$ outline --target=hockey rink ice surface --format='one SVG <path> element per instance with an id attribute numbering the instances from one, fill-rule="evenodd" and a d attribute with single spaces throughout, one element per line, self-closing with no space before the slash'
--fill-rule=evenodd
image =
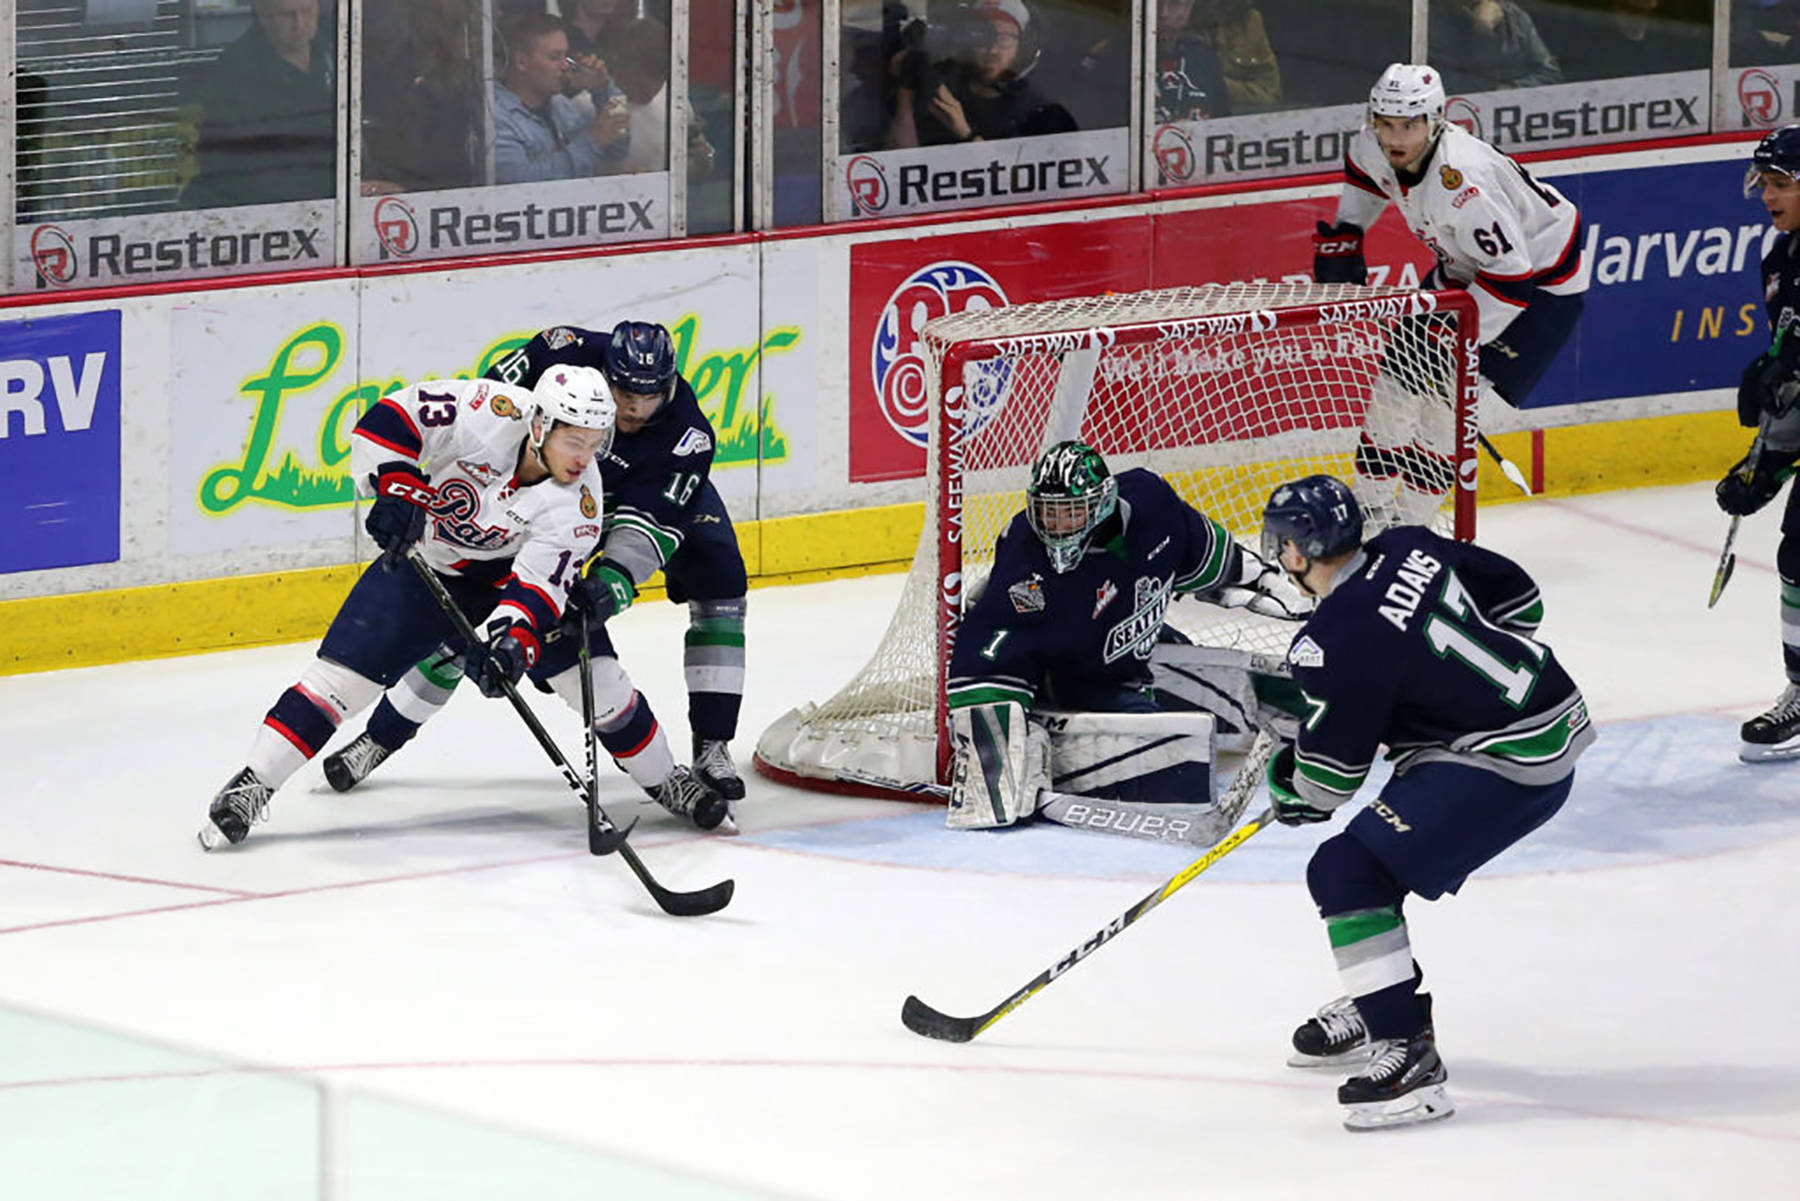
<path id="1" fill-rule="evenodd" d="M 330 792 L 315 761 L 288 785 L 243 847 L 206 856 L 194 840 L 213 792 L 237 769 L 260 717 L 313 651 L 305 644 L 0 679 L 0 1198 L 800 1198 L 839 1201 L 1144 1198 L 1787 1199 L 1800 1198 L 1800 763 L 1749 768 L 1735 761 L 1736 727 L 1781 691 L 1773 560 L 1779 505 L 1744 523 L 1736 577 L 1715 611 L 1704 604 L 1727 521 L 1700 485 L 1483 508 L 1481 540 L 1522 559 L 1546 594 L 1545 635 L 1583 688 L 1602 727 L 1563 814 L 1442 902 L 1408 906 L 1414 948 L 1426 968 L 1456 1116 L 1434 1126 L 1347 1134 L 1333 1093 L 1343 1071 L 1301 1072 L 1283 1065 L 1293 1026 L 1339 992 L 1326 939 L 1301 882 L 1308 849 L 1331 829 L 1268 829 L 969 1045 L 931 1043 L 898 1022 L 908 992 L 954 1015 L 989 1009 L 1187 864 L 1198 852 L 1053 827 L 989 833 L 945 831 L 941 808 L 803 794 L 751 776 L 736 840 L 699 834 L 638 803 L 623 774 L 602 772 L 602 801 L 616 817 L 644 816 L 632 843 L 667 886 L 692 889 L 734 876 L 736 901 L 713 918 L 663 916 L 619 860 L 586 855 L 580 808 L 508 706 L 465 689 L 437 722 L 351 795 Z M 899 575 L 751 592 L 748 699 L 736 752 L 745 775 L 756 732 L 786 707 L 827 695 L 864 660 L 888 620 Z M 616 624 L 623 659 L 686 755 L 680 640 L 686 611 L 660 601 L 638 606 Z M 579 763 L 578 719 L 532 693 L 553 734 Z"/>

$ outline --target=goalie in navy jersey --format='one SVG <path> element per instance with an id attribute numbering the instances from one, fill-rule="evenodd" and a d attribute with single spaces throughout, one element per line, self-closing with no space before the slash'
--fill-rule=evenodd
<path id="1" fill-rule="evenodd" d="M 253 824 L 265 819 L 273 793 L 328 742 L 343 719 L 365 708 L 432 647 L 449 640 L 486 696 L 500 696 L 536 662 L 563 613 L 572 568 L 591 548 L 602 512 L 602 480 L 595 461 L 613 440 L 616 406 L 604 375 L 589 368 L 568 367 L 546 374 L 532 390 L 484 380 L 428 380 L 386 395 L 357 421 L 350 443 L 357 497 L 371 502 L 364 524 L 382 553 L 359 577 L 319 645 L 317 656 L 268 711 L 244 765 L 213 798 L 199 841 L 206 850 L 243 842 Z M 415 570 L 403 561 L 410 553 L 421 558 L 484 641 L 468 648 Z M 564 695 L 579 708 L 578 689 Z"/>
<path id="2" fill-rule="evenodd" d="M 1341 832 L 1318 845 L 1307 867 L 1307 884 L 1327 928 L 1345 994 L 1295 1031 L 1293 1066 L 1364 1065 L 1338 1092 L 1351 1130 L 1426 1122 L 1452 1113 L 1421 972 L 1411 952 L 1402 905 L 1409 894 L 1432 900 L 1459 889 L 1467 876 L 1557 813 L 1570 793 L 1576 760 L 1595 737 L 1581 693 L 1536 631 L 1543 615 L 1539 590 L 1522 567 L 1498 553 L 1414 526 L 1393 528 L 1364 543 L 1362 514 L 1348 486 L 1321 474 L 1278 487 L 1265 509 L 1262 550 L 1318 602 L 1289 647 L 1288 661 L 1310 715 L 1271 761 L 1268 776 L 1276 817 L 1287 825 L 1325 821 L 1360 789 L 1384 745 L 1394 775 Z"/>
<path id="3" fill-rule="evenodd" d="M 1439 260 L 1420 287 L 1467 289 L 1478 310 L 1482 393 L 1522 407 L 1575 327 L 1589 282 L 1580 214 L 1567 198 L 1490 144 L 1446 120 L 1442 77 L 1429 65 L 1396 63 L 1386 68 L 1369 93 L 1367 124 L 1351 141 L 1344 160 L 1345 179 L 1334 223 L 1318 222 L 1313 273 L 1318 283 L 1367 283 L 1363 235 L 1392 203 L 1409 229 Z M 1449 344 L 1433 344 L 1430 321 L 1397 325 L 1399 345 L 1391 348 L 1375 381 L 1356 462 L 1356 491 L 1373 526 L 1421 520 L 1450 486 L 1455 433 L 1448 423 L 1416 423 L 1417 402 L 1401 398 L 1441 379 L 1451 370 Z M 1436 357 L 1437 367 L 1422 371 L 1417 364 Z"/>
<path id="4" fill-rule="evenodd" d="M 1184 645 L 1164 628 L 1170 603 L 1184 595 L 1292 621 L 1305 603 L 1274 567 L 1237 544 L 1224 527 L 1187 504 L 1160 475 L 1138 468 L 1114 477 L 1100 454 L 1084 443 L 1069 440 L 1046 449 L 1033 466 L 1025 508 L 999 537 L 986 587 L 962 618 L 948 672 L 949 715 L 956 758 L 948 824 L 957 828 L 1006 826 L 1035 814 L 1077 826 L 1172 841 L 1210 843 L 1223 832 L 1210 822 L 1211 766 L 1218 722 L 1239 733 L 1266 720 L 1247 655 Z M 1166 664 L 1203 689 L 1206 700 L 1159 687 Z"/>
<path id="5" fill-rule="evenodd" d="M 1761 263 L 1761 280 L 1773 342 L 1771 348 L 1752 359 L 1742 372 L 1737 405 L 1740 424 L 1758 430 L 1749 451 L 1720 481 L 1715 492 L 1720 509 L 1734 516 L 1746 516 L 1762 509 L 1788 485 L 1800 456 L 1800 328 L 1800 253 L 1795 240 L 1800 227 L 1800 125 L 1791 125 L 1768 133 L 1755 149 L 1745 182 L 1746 193 L 1758 195 L 1779 235 Z M 1786 687 L 1771 709 L 1743 723 L 1739 759 L 1752 763 L 1800 758 L 1800 488 L 1789 487 L 1776 557 L 1780 588 L 1780 632 Z"/>
<path id="6" fill-rule="evenodd" d="M 626 321 L 607 333 L 565 326 L 542 331 L 490 369 L 489 378 L 529 387 L 555 365 L 597 366 L 611 383 L 618 408 L 618 435 L 598 465 L 607 490 L 604 534 L 587 560 L 569 604 L 589 620 L 599 741 L 634 781 L 671 812 L 693 816 L 703 828 L 736 832 L 730 814 L 718 822 L 714 796 L 732 804 L 745 792 L 730 752 L 742 701 L 747 578 L 731 519 L 710 477 L 714 449 L 713 430 L 688 383 L 678 375 L 671 337 L 661 324 Z M 640 587 L 661 569 L 671 602 L 687 604 L 691 615 L 684 651 L 693 755 L 692 768 L 677 763 L 649 702 L 633 685 L 620 664 L 605 622 L 632 604 Z M 378 706 L 363 734 L 325 761 L 327 781 L 341 792 L 357 785 L 447 703 L 461 677 L 453 657 L 440 653 L 420 662 Z M 547 679 L 575 663 L 577 638 L 564 635 L 551 641 L 532 678 Z"/>

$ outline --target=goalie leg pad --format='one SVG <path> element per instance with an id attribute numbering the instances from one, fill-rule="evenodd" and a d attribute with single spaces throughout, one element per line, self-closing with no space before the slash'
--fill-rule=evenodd
<path id="1" fill-rule="evenodd" d="M 1042 817 L 1069 827 L 1156 841 L 1203 847 L 1214 845 L 1225 831 L 1216 817 L 1216 810 L 1211 804 L 1141 803 L 1052 792 L 1040 793 L 1039 813 Z"/>
<path id="2" fill-rule="evenodd" d="M 1049 783 L 1049 737 L 1037 723 L 1027 720 L 1023 707 L 1015 702 L 962 707 L 951 712 L 951 730 L 954 749 L 954 772 L 946 824 L 955 829 L 990 828 L 1012 825 L 1036 811 L 1039 791 Z"/>
<path id="3" fill-rule="evenodd" d="M 1234 751 L 1247 750 L 1259 728 L 1270 729 L 1277 737 L 1292 741 L 1297 731 L 1297 721 L 1304 708 L 1284 661 L 1235 649 L 1160 642 L 1153 650 L 1151 665 L 1154 692 L 1158 703 L 1167 711 L 1200 710 L 1215 718 L 1218 748 Z"/>
<path id="4" fill-rule="evenodd" d="M 1213 801 L 1212 769 L 1216 723 L 1211 712 L 1188 711 L 1160 713 L 1046 713 L 1041 716 L 1050 735 L 1052 787 L 1053 791 L 1134 803 L 1208 805 Z"/>

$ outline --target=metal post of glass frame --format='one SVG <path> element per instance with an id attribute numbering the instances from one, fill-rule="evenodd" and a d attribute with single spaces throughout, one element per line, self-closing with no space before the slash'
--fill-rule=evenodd
<path id="1" fill-rule="evenodd" d="M 1428 31 L 1428 14 L 1429 0 L 1412 0 L 1411 5 L 1410 39 L 1408 53 L 1410 63 L 1421 64 L 1428 63 L 1429 46 Z"/>
<path id="2" fill-rule="evenodd" d="M 494 89 L 495 19 L 494 10 L 495 0 L 487 0 L 481 22 L 482 44 L 478 76 L 478 84 L 480 91 L 480 110 L 482 121 L 483 171 L 481 181 L 482 185 L 492 185 L 494 181 L 494 118 L 493 99 Z"/>
<path id="3" fill-rule="evenodd" d="M 339 0 L 339 71 L 338 103 L 341 130 L 347 129 L 348 136 L 340 135 L 339 145 L 344 149 L 345 161 L 340 164 L 337 172 L 340 190 L 337 227 L 346 258 L 353 257 L 355 205 L 361 194 L 363 136 L 363 107 L 364 3 L 351 6 L 346 25 L 346 0 Z M 344 52 L 345 29 L 349 39 L 347 58 Z M 348 203 L 344 198 L 346 176 L 348 180 Z"/>
<path id="4" fill-rule="evenodd" d="M 773 123 L 774 119 L 774 36 L 773 0 L 755 0 L 752 12 L 752 52 L 750 56 L 750 126 L 754 140 L 750 161 L 754 172 L 752 179 L 752 228 L 758 230 L 772 229 L 774 221 Z"/>
<path id="5" fill-rule="evenodd" d="M 1135 190 L 1148 191 L 1162 185 L 1160 165 L 1155 153 L 1157 131 L 1156 104 L 1158 90 L 1155 83 L 1146 86 L 1143 79 L 1145 65 L 1157 63 L 1156 43 L 1159 13 L 1155 0 L 1132 4 L 1134 27 L 1138 32 L 1134 39 L 1131 119 L 1136 120 L 1139 136 L 1130 140 L 1137 160 L 1131 167 Z"/>
<path id="6" fill-rule="evenodd" d="M 747 0 L 734 0 L 732 109 L 731 114 L 732 140 L 732 232 L 741 234 L 745 227 L 745 178 L 746 120 L 749 70 L 746 64 L 748 22 L 750 18 L 750 8 Z"/>
<path id="7" fill-rule="evenodd" d="M 840 220 L 835 165 L 840 146 L 840 130 L 842 10 L 841 0 L 822 0 L 820 20 L 821 85 L 821 211 L 824 223 L 830 224 Z"/>
<path id="8" fill-rule="evenodd" d="M 0 279 L 9 293 L 25 281 L 15 281 L 14 223 L 18 204 L 18 186 L 20 182 L 16 173 L 17 119 L 16 5 L 8 4 L 0 8 L 0 196 L 5 200 L 0 206 L 0 247 L 4 248 L 5 267 L 0 269 Z"/>
<path id="9" fill-rule="evenodd" d="M 1710 63 L 1712 103 L 1709 123 L 1711 132 L 1722 132 L 1731 128 L 1727 106 L 1737 99 L 1730 85 L 1730 27 L 1732 0 L 1712 0 L 1712 39 Z"/>
<path id="10" fill-rule="evenodd" d="M 686 237 L 688 213 L 689 63 L 690 21 L 689 0 L 671 0 L 669 21 L 670 41 L 670 61 L 666 94 L 667 98 L 666 164 L 669 175 L 669 237 L 676 238 Z"/>

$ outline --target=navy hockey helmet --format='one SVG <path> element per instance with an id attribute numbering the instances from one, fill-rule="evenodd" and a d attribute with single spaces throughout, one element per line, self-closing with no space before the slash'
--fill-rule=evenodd
<path id="1" fill-rule="evenodd" d="M 1064 441 L 1051 446 L 1036 459 L 1027 489 L 1027 520 L 1046 548 L 1053 570 L 1060 574 L 1070 571 L 1081 557 L 1094 530 L 1116 511 L 1118 486 L 1102 456 L 1090 446 L 1078 441 Z"/>
<path id="2" fill-rule="evenodd" d="M 1791 124 L 1768 132 L 1757 145 L 1746 172 L 1744 187 L 1746 196 L 1754 195 L 1761 188 L 1761 177 L 1766 174 L 1800 178 L 1800 124 Z"/>
<path id="3" fill-rule="evenodd" d="M 1363 532 L 1363 515 L 1349 487 L 1335 477 L 1315 474 L 1277 487 L 1265 508 L 1261 542 L 1262 557 L 1269 563 L 1278 563 L 1284 544 L 1291 540 L 1308 563 L 1361 547 Z"/>
<path id="4" fill-rule="evenodd" d="M 670 333 L 663 325 L 647 322 L 623 321 L 614 327 L 603 349 L 604 370 L 614 389 L 619 408 L 621 433 L 632 434 L 653 421 L 674 393 L 677 376 L 677 365 Z"/>

